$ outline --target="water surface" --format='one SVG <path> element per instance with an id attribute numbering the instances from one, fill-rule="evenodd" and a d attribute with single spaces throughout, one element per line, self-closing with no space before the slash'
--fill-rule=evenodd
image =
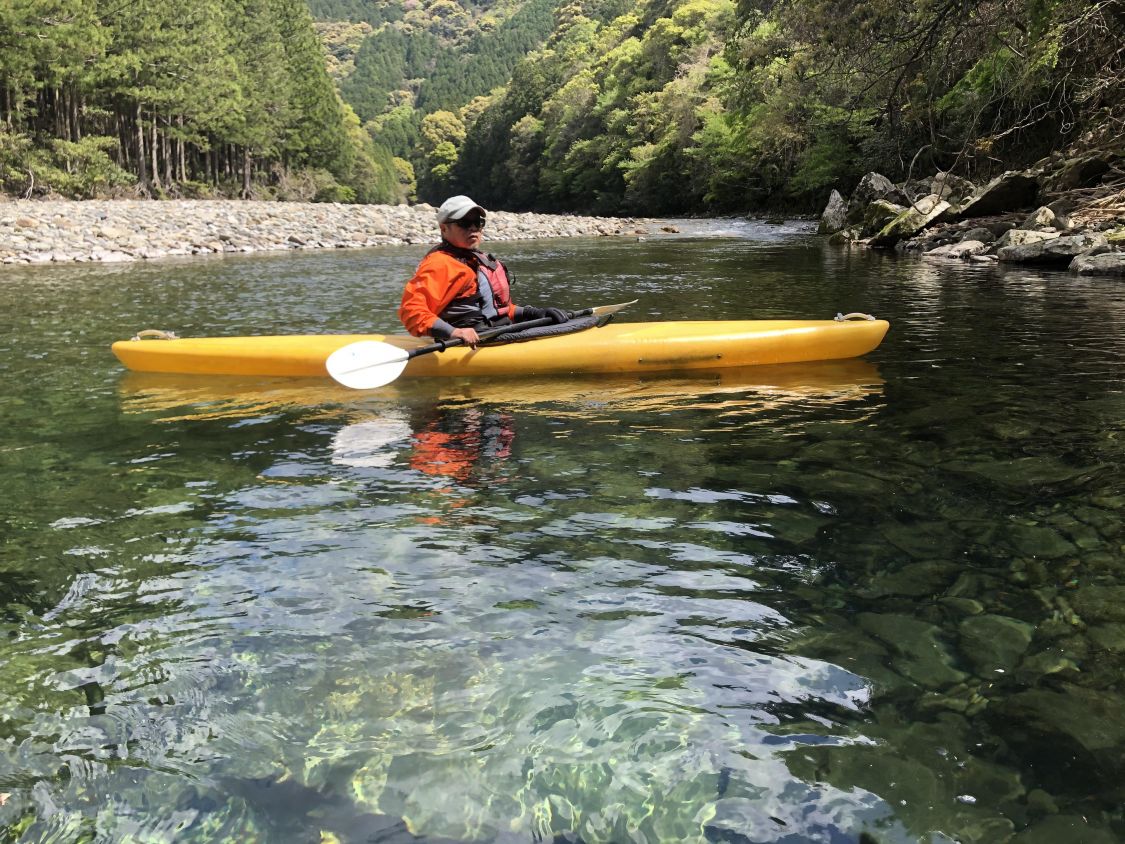
<path id="1" fill-rule="evenodd" d="M 189 336 L 398 330 L 393 308 L 423 247 L 96 266 L 3 268 L 0 445 L 4 474 L 0 728 L 0 841 L 822 841 L 1115 841 L 1121 836 L 1125 760 L 1123 512 L 1125 309 L 1120 282 L 1017 269 L 931 263 L 826 247 L 803 226 L 684 221 L 678 236 L 502 243 L 520 302 L 578 307 L 640 298 L 622 320 L 820 318 L 861 310 L 892 321 L 887 341 L 864 360 L 672 376 L 415 381 L 357 394 L 318 380 L 197 378 L 124 373 L 107 349 L 111 341 L 154 326 Z"/>

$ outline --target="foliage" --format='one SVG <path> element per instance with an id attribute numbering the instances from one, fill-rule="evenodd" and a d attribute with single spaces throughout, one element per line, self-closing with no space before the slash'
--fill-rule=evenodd
<path id="1" fill-rule="evenodd" d="M 324 170 L 354 194 L 375 201 L 396 201 L 399 187 L 390 156 L 377 153 L 351 112 L 337 97 L 307 8 L 301 0 L 183 0 L 174 4 L 104 0 L 22 0 L 0 6 L 0 118 L 7 129 L 4 182 L 7 189 L 45 189 L 80 198 L 119 189 L 125 180 L 152 197 L 204 192 L 198 185 L 246 196 L 266 190 L 287 170 Z M 27 147 L 18 163 L 13 160 L 16 137 Z"/>

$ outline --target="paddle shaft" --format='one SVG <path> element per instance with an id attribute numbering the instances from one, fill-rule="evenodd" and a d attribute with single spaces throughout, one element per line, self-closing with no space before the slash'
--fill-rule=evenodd
<path id="1" fill-rule="evenodd" d="M 507 333 L 514 331 L 554 324 L 554 320 L 548 317 L 512 324 L 478 332 L 478 338 L 482 341 Z M 448 340 L 439 341 L 432 344 L 408 351 L 408 359 L 437 351 L 443 351 L 447 348 L 465 345 L 465 340 L 458 338 L 452 338 Z M 579 312 L 575 316 L 586 315 L 586 312 Z"/>
<path id="2" fill-rule="evenodd" d="M 557 323 L 549 317 L 521 322 L 486 330 L 478 333 L 479 340 L 483 341 L 503 334 Z M 423 354 L 444 350 L 449 347 L 465 345 L 465 341 L 458 338 L 438 342 L 412 350 L 408 352 L 408 360 Z M 612 313 L 636 301 L 607 306 L 592 307 L 571 313 L 571 319 L 602 313 Z"/>

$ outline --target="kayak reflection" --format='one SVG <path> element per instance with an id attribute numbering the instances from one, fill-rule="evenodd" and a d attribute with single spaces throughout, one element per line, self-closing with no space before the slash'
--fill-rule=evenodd
<path id="1" fill-rule="evenodd" d="M 509 413 L 488 410 L 480 406 L 457 408 L 438 408 L 413 436 L 409 460 L 410 467 L 429 475 L 443 476 L 462 484 L 467 483 L 476 476 L 494 476 L 502 467 L 502 462 L 511 456 L 515 433 L 513 417 Z"/>
<path id="2" fill-rule="evenodd" d="M 535 412 L 538 405 L 556 416 L 608 417 L 617 412 L 666 412 L 681 409 L 708 408 L 720 413 L 733 409 L 745 414 L 807 400 L 822 402 L 848 401 L 881 393 L 884 382 L 874 364 L 858 359 L 724 369 L 658 376 L 616 375 L 546 378 L 405 379 L 371 393 L 358 393 L 322 379 L 205 376 L 128 372 L 122 376 L 119 388 L 125 413 L 160 413 L 162 421 L 247 418 L 297 409 L 315 415 L 336 414 L 340 409 L 355 412 L 367 420 L 397 416 L 404 420 L 445 401 L 480 402 Z"/>
<path id="3" fill-rule="evenodd" d="M 332 463 L 357 468 L 388 468 L 398 461 L 400 454 L 405 454 L 404 462 L 412 469 L 436 477 L 444 477 L 462 484 L 474 478 L 474 468 L 480 467 L 477 475 L 495 475 L 495 471 L 511 454 L 515 431 L 514 419 L 510 413 L 491 410 L 484 405 L 435 406 L 428 411 L 418 410 L 413 421 L 400 412 L 392 412 L 385 416 L 345 425 L 333 438 L 331 447 Z"/>

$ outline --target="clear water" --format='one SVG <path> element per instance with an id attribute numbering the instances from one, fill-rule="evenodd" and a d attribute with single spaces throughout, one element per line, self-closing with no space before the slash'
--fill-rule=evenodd
<path id="1" fill-rule="evenodd" d="M 123 373 L 107 346 L 149 326 L 195 336 L 396 329 L 394 305 L 421 247 L 110 266 L 4 268 L 0 277 L 0 452 L 4 481 L 0 570 L 0 841 L 480 841 L 689 842 L 1115 841 L 1125 834 L 1125 527 L 1125 298 L 1121 282 L 827 249 L 801 225 L 683 221 L 679 236 L 502 244 L 521 302 L 577 307 L 640 298 L 623 319 L 818 317 L 863 310 L 892 320 L 887 341 L 865 360 L 657 378 L 400 382 L 376 393 L 351 393 L 321 381 L 154 377 Z"/>

